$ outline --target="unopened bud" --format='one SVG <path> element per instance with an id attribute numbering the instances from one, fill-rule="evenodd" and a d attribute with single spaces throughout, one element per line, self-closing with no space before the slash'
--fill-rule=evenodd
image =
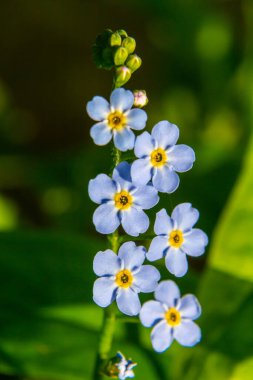
<path id="1" fill-rule="evenodd" d="M 131 76 L 131 70 L 125 66 L 121 66 L 116 69 L 115 81 L 115 85 L 116 87 L 120 87 L 127 83 Z"/>
<path id="2" fill-rule="evenodd" d="M 120 46 L 122 41 L 120 34 L 117 32 L 116 32 L 112 34 L 110 38 L 110 46 Z"/>
<path id="3" fill-rule="evenodd" d="M 132 54 L 130 55 L 129 55 L 127 60 L 126 62 L 126 66 L 130 69 L 132 73 L 138 69 L 141 66 L 142 62 L 141 58 L 137 55 L 136 54 Z"/>
<path id="4" fill-rule="evenodd" d="M 128 56 L 128 52 L 126 48 L 122 47 L 118 47 L 115 52 L 114 55 L 114 62 L 116 66 L 120 66 L 124 64 Z"/>
<path id="5" fill-rule="evenodd" d="M 148 101 L 147 95 L 145 90 L 136 90 L 133 92 L 134 96 L 134 106 L 140 108 L 141 108 L 147 105 Z"/>
<path id="6" fill-rule="evenodd" d="M 134 51 L 136 47 L 136 42 L 134 38 L 130 37 L 126 37 L 122 42 L 122 46 L 126 48 L 127 49 L 129 54 L 132 54 Z"/>
<path id="7" fill-rule="evenodd" d="M 117 31 L 121 37 L 128 37 L 128 35 L 126 31 L 122 29 L 121 29 L 117 30 Z"/>

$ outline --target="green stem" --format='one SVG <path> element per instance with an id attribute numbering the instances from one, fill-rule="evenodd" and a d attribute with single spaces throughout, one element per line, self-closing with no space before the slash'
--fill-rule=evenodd
<path id="1" fill-rule="evenodd" d="M 100 340 L 99 343 L 93 380 L 101 380 L 104 378 L 103 371 L 105 365 L 107 361 L 110 357 L 110 354 L 112 343 L 115 327 L 116 316 L 113 304 L 104 310 L 103 324 L 101 330 Z M 120 240 L 118 231 L 117 229 L 114 233 L 108 236 L 108 240 L 111 248 L 117 254 L 119 246 Z M 119 164 L 120 160 L 120 151 L 114 148 L 112 153 L 113 159 L 113 168 Z"/>
<path id="2" fill-rule="evenodd" d="M 129 237 L 128 235 L 123 235 L 119 237 L 119 241 L 120 243 L 128 241 L 140 241 L 151 240 L 157 235 L 151 234 L 144 234 L 144 235 L 136 237 L 131 237 L 133 236 Z"/>

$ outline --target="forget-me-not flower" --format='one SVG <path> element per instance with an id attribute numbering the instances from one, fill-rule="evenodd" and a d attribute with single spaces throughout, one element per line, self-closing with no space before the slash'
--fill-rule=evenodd
<path id="1" fill-rule="evenodd" d="M 169 217 L 165 209 L 163 209 L 157 213 L 154 228 L 154 230 L 157 236 L 153 239 L 149 248 L 147 255 L 148 261 L 155 261 L 165 256 L 165 264 L 168 270 L 173 274 L 178 277 L 184 276 L 188 269 L 187 255 L 195 257 L 202 255 L 208 242 L 207 235 L 200 229 L 193 228 L 199 217 L 199 213 L 197 209 L 193 208 L 190 203 L 182 203 L 175 207 L 172 213 L 171 217 Z"/>
<path id="2" fill-rule="evenodd" d="M 178 341 L 181 345 L 189 347 L 193 346 L 199 342 L 201 338 L 201 329 L 192 321 L 199 317 L 201 313 L 201 307 L 196 297 L 191 294 L 186 295 L 181 298 L 179 289 L 173 281 L 168 280 L 160 283 L 155 291 L 155 297 L 156 301 L 147 301 L 142 307 L 140 313 L 140 320 L 145 327 L 153 327 L 151 334 L 151 339 L 154 350 L 158 352 L 163 352 L 170 346 L 174 339 Z"/>
<path id="3" fill-rule="evenodd" d="M 90 131 L 90 134 L 96 145 L 106 145 L 113 138 L 116 148 L 122 151 L 133 149 L 135 140 L 135 136 L 131 129 L 137 130 L 141 130 L 145 127 L 147 119 L 146 111 L 136 108 L 131 109 L 134 103 L 134 96 L 132 92 L 123 88 L 117 88 L 111 94 L 110 99 L 110 103 L 104 98 L 96 95 L 92 100 L 87 103 L 87 112 L 92 119 L 99 123 L 94 124 Z"/>
<path id="4" fill-rule="evenodd" d="M 145 185 L 152 179 L 153 186 L 160 192 L 171 193 L 175 191 L 179 185 L 179 175 L 175 172 L 185 172 L 191 169 L 195 160 L 195 154 L 192 148 L 183 144 L 175 145 L 179 136 L 179 130 L 177 126 L 166 121 L 161 121 L 153 127 L 151 134 L 145 131 L 136 139 L 134 150 L 135 154 L 138 159 L 133 162 L 131 170 L 132 179 L 138 184 Z"/>
<path id="5" fill-rule="evenodd" d="M 145 259 L 146 249 L 141 246 L 137 247 L 134 242 L 126 242 L 121 246 L 117 255 L 111 250 L 101 251 L 96 254 L 93 264 L 93 269 L 96 275 L 101 276 L 94 282 L 93 293 L 93 299 L 100 307 L 107 307 L 115 300 L 120 311 L 130 316 L 136 315 L 139 313 L 141 306 L 138 294 L 139 292 L 148 293 L 154 291 L 160 278 L 160 274 L 158 270 L 151 265 L 142 265 Z"/>
<path id="6" fill-rule="evenodd" d="M 134 378 L 135 376 L 133 370 L 133 369 L 137 364 L 130 359 L 126 359 L 122 353 L 118 351 L 117 354 L 117 359 L 120 361 L 114 365 L 117 367 L 118 373 L 117 375 L 120 380 L 124 380 L 127 378 Z"/>
<path id="7" fill-rule="evenodd" d="M 122 162 L 114 169 L 112 178 L 104 174 L 99 174 L 95 179 L 90 180 L 88 189 L 90 198 L 96 203 L 101 204 L 95 211 L 93 217 L 93 222 L 97 231 L 103 234 L 108 234 L 114 232 L 121 224 L 126 233 L 132 236 L 137 236 L 141 233 L 145 233 L 149 226 L 149 217 L 144 213 L 143 209 L 149 209 L 155 206 L 159 199 L 156 189 L 151 186 L 136 186 L 132 181 L 130 173 L 130 165 L 126 162 Z"/>

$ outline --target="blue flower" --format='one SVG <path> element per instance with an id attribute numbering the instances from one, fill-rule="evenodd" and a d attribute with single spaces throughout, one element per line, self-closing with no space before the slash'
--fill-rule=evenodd
<path id="1" fill-rule="evenodd" d="M 121 352 L 117 352 L 117 359 L 120 361 L 114 365 L 118 368 L 118 377 L 120 380 L 124 380 L 127 378 L 134 378 L 135 374 L 134 376 L 133 368 L 138 364 L 129 359 L 127 360 Z"/>
<path id="2" fill-rule="evenodd" d="M 202 255 L 208 242 L 207 236 L 201 229 L 192 228 L 199 218 L 199 212 L 188 203 L 182 203 L 175 207 L 172 213 L 171 217 L 169 217 L 165 209 L 163 209 L 157 213 L 154 228 L 154 230 L 157 236 L 152 240 L 147 256 L 149 261 L 155 261 L 165 256 L 165 263 L 168 270 L 173 274 L 178 277 L 184 276 L 188 269 L 187 255 L 195 257 Z"/>
<path id="3" fill-rule="evenodd" d="M 143 246 L 137 247 L 134 242 L 126 242 L 121 246 L 117 255 L 111 250 L 101 251 L 96 254 L 93 264 L 93 269 L 96 275 L 101 277 L 95 281 L 93 289 L 93 301 L 102 307 L 107 307 L 116 299 L 117 306 L 122 313 L 132 316 L 139 313 L 141 306 L 138 295 L 139 292 L 148 293 L 154 291 L 160 278 L 160 273 L 156 268 L 150 265 L 142 265 L 145 259 L 146 250 Z"/>
<path id="4" fill-rule="evenodd" d="M 114 232 L 121 224 L 126 233 L 132 236 L 137 236 L 141 233 L 145 233 L 149 226 L 149 217 L 144 213 L 143 209 L 150 209 L 158 203 L 159 199 L 157 192 L 152 186 L 137 186 L 133 184 L 130 174 L 130 165 L 126 162 L 122 162 L 114 169 L 112 178 L 102 173 L 89 182 L 89 195 L 92 200 L 100 205 L 95 211 L 93 217 L 93 222 L 97 231 L 103 234 L 108 234 Z"/>
<path id="5" fill-rule="evenodd" d="M 152 179 L 153 186 L 160 192 L 171 193 L 175 191 L 179 185 L 179 175 L 175 172 L 185 172 L 191 169 L 195 160 L 195 154 L 192 148 L 184 144 L 176 145 L 179 135 L 179 130 L 177 126 L 166 121 L 161 121 L 152 128 L 151 136 L 148 132 L 144 132 L 139 136 L 137 137 L 134 150 L 135 154 L 139 159 L 135 160 L 132 165 L 131 172 L 132 177 L 135 182 L 140 185 L 145 185 Z"/>
<path id="6" fill-rule="evenodd" d="M 96 96 L 87 103 L 87 112 L 92 119 L 99 122 L 94 124 L 90 131 L 90 134 L 96 145 L 105 145 L 110 142 L 113 136 L 115 146 L 121 151 L 133 149 L 135 140 L 135 136 L 131 129 L 137 130 L 141 130 L 146 127 L 147 115 L 145 111 L 135 108 L 131 109 L 134 103 L 134 96 L 132 92 L 123 88 L 118 88 L 111 93 L 110 100 L 110 105 L 104 97 Z"/>
<path id="7" fill-rule="evenodd" d="M 158 286 L 155 292 L 155 297 L 156 301 L 147 301 L 142 307 L 140 313 L 140 319 L 142 324 L 146 327 L 153 327 L 151 334 L 151 339 L 154 350 L 158 352 L 163 352 L 170 346 L 174 339 L 183 346 L 192 347 L 200 341 L 201 337 L 201 330 L 193 321 L 201 315 L 201 307 L 195 296 L 191 294 L 186 295 L 180 298 L 180 292 L 176 284 L 172 281 L 168 280 L 169 281 L 162 281 Z"/>

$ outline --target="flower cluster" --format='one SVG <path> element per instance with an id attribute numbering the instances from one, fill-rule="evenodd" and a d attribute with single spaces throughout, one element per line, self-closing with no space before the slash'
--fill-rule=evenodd
<path id="1" fill-rule="evenodd" d="M 139 315 L 141 323 L 146 327 L 152 327 L 151 339 L 154 350 L 160 352 L 166 350 L 174 339 L 183 346 L 192 346 L 199 342 L 201 335 L 200 329 L 193 321 L 201 315 L 201 308 L 195 296 L 190 294 L 180 298 L 180 292 L 176 284 L 170 280 L 160 281 L 160 272 L 153 265 L 143 265 L 145 259 L 152 262 L 165 258 L 165 266 L 171 274 L 177 277 L 183 277 L 188 271 L 187 256 L 197 257 L 203 254 L 208 241 L 207 235 L 201 230 L 194 227 L 199 217 L 199 212 L 189 203 L 183 203 L 176 206 L 170 216 L 164 208 L 157 212 L 154 227 L 155 235 L 147 251 L 144 246 L 138 246 L 132 241 L 128 241 L 120 246 L 118 252 L 108 249 L 97 253 L 94 259 L 93 268 L 98 278 L 94 283 L 93 292 L 94 302 L 104 308 L 116 301 L 119 311 L 129 316 Z M 178 188 L 180 181 L 179 174 L 191 169 L 195 160 L 195 154 L 192 148 L 183 144 L 177 144 L 179 136 L 179 127 L 167 121 L 160 121 L 155 125 L 150 133 L 146 131 L 136 137 L 132 130 L 144 130 L 147 119 L 146 112 L 138 108 L 133 108 L 134 96 L 131 91 L 120 88 L 113 91 L 110 97 L 110 103 L 104 98 L 96 96 L 87 105 L 87 111 L 90 117 L 97 122 L 91 129 L 90 133 L 96 145 L 105 145 L 113 139 L 115 147 L 122 152 L 133 149 L 136 159 L 131 163 L 124 161 L 118 162 L 111 175 L 100 174 L 89 182 L 89 195 L 92 201 L 99 205 L 93 214 L 93 222 L 97 231 L 102 234 L 113 234 L 121 226 L 127 235 L 136 237 L 148 230 L 150 223 L 148 215 L 142 210 L 149 210 L 159 203 L 159 192 L 171 194 Z M 155 300 L 140 304 L 139 293 L 155 292 Z"/>

